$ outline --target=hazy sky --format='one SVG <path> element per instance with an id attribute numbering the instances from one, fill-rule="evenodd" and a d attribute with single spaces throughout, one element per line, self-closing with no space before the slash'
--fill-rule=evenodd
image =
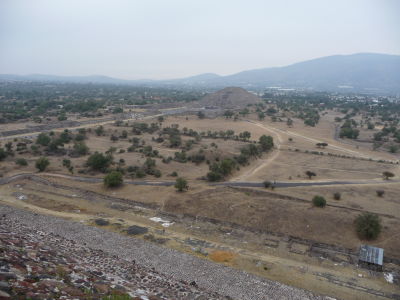
<path id="1" fill-rule="evenodd" d="M 0 0 L 0 73 L 28 74 L 37 73 L 64 75 L 83 75 L 100 74 L 129 79 L 154 78 L 175 78 L 207 72 L 212 72 L 224 75 L 250 69 L 285 65 L 304 60 L 336 54 L 350 54 L 360 52 L 371 52 L 400 54 L 400 0 L 293 0 L 289 1 L 247 0 L 49 0 Z"/>

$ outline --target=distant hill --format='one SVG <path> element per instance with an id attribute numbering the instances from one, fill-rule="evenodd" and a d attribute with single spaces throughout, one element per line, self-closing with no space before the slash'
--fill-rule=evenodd
<path id="1" fill-rule="evenodd" d="M 340 90 L 369 92 L 400 92 L 400 55 L 395 55 L 364 53 L 350 55 L 339 55 L 324 57 L 302 62 L 283 67 L 267 68 L 244 71 L 233 75 L 221 76 L 211 73 L 207 73 L 185 78 L 169 80 L 126 80 L 97 75 L 91 76 L 57 76 L 36 74 L 24 76 L 14 75 L 0 75 L 0 80 L 25 80 L 88 83 L 125 84 L 155 86 L 173 86 L 222 88 L 228 86 L 238 86 L 246 88 L 253 88 L 262 89 L 269 86 L 278 86 L 286 88 L 303 88 L 321 90 Z"/>
<path id="2" fill-rule="evenodd" d="M 247 91 L 242 88 L 236 87 L 228 87 L 214 93 L 206 95 L 206 96 L 194 104 L 194 105 L 202 107 L 216 107 L 226 109 L 233 109 L 245 107 L 249 104 L 256 104 L 261 102 L 261 99 L 255 95 Z"/>
<path id="3" fill-rule="evenodd" d="M 268 86 L 278 86 L 294 88 L 312 88 L 320 90 L 339 90 L 343 88 L 351 88 L 358 91 L 400 91 L 400 56 L 395 55 L 373 54 L 356 54 L 352 55 L 339 55 L 320 58 L 298 63 L 284 67 L 253 70 L 241 72 L 233 75 L 222 77 L 219 82 L 228 85 L 265 87 Z"/>
<path id="4" fill-rule="evenodd" d="M 22 75 L 4 74 L 0 74 L 0 80 L 25 81 L 37 81 L 54 82 L 77 83 L 91 83 L 114 84 L 129 84 L 132 82 L 129 80 L 119 79 L 101 75 L 79 76 L 62 76 L 52 75 L 38 74 Z"/>

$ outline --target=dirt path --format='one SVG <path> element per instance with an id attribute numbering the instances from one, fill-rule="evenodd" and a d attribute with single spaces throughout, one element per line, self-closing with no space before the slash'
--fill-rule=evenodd
<path id="1" fill-rule="evenodd" d="M 274 151 L 272 156 L 266 159 L 257 161 L 257 162 L 261 162 L 261 164 L 255 166 L 249 170 L 242 174 L 236 177 L 231 179 L 230 181 L 243 181 L 256 173 L 267 166 L 275 160 L 277 159 L 280 153 L 281 144 L 283 143 L 283 139 L 280 133 L 274 129 L 272 128 L 267 127 L 262 124 L 249 121 L 247 121 L 270 132 L 272 132 L 275 137 L 277 138 L 278 142 L 275 140 L 274 145 L 275 143 L 276 148 Z"/>
<path id="2" fill-rule="evenodd" d="M 244 181 L 269 165 L 277 159 L 280 153 L 281 146 L 284 140 L 282 134 L 294 136 L 299 137 L 308 141 L 315 143 L 319 143 L 323 142 L 323 141 L 309 137 L 296 133 L 292 131 L 286 131 L 281 129 L 266 125 L 250 120 L 244 120 L 247 122 L 264 129 L 273 134 L 277 138 L 277 142 L 275 139 L 276 148 L 272 156 L 266 159 L 256 161 L 261 164 L 258 164 L 240 175 L 233 178 L 229 181 L 235 182 Z M 377 160 L 382 158 L 368 156 L 358 151 L 351 150 L 340 146 L 328 144 L 327 148 L 343 152 L 347 154 L 355 155 L 364 159 L 369 159 L 371 158 Z M 346 172 L 361 173 L 372 173 L 367 172 L 346 170 L 339 169 L 325 168 L 327 169 Z"/>

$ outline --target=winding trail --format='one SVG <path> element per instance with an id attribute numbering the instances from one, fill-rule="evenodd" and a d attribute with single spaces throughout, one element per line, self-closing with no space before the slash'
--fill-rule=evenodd
<path id="1" fill-rule="evenodd" d="M 277 159 L 280 153 L 283 140 L 282 134 L 299 137 L 308 141 L 315 143 L 320 143 L 324 141 L 312 138 L 296 133 L 292 131 L 284 130 L 270 126 L 259 123 L 251 120 L 246 120 L 244 121 L 264 129 L 269 132 L 273 134 L 277 139 L 275 142 L 276 148 L 271 156 L 266 159 L 256 161 L 260 163 L 249 170 L 238 176 L 231 179 L 232 182 L 237 182 L 244 181 L 269 165 Z M 374 158 L 364 154 L 358 151 L 351 150 L 340 146 L 329 144 L 326 148 L 335 150 L 339 151 L 356 156 L 363 159 L 372 159 L 379 160 L 382 158 L 374 157 Z M 335 169 L 338 171 L 343 171 L 357 173 L 368 173 L 366 172 L 346 170 L 343 170 Z"/>

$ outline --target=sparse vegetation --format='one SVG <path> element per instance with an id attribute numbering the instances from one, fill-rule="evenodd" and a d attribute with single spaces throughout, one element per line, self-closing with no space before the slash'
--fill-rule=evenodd
<path id="1" fill-rule="evenodd" d="M 376 239 L 379 235 L 381 231 L 381 221 L 378 215 L 371 213 L 367 212 L 362 214 L 361 214 L 355 219 L 356 230 L 360 238 L 363 239 L 371 240 Z"/>

